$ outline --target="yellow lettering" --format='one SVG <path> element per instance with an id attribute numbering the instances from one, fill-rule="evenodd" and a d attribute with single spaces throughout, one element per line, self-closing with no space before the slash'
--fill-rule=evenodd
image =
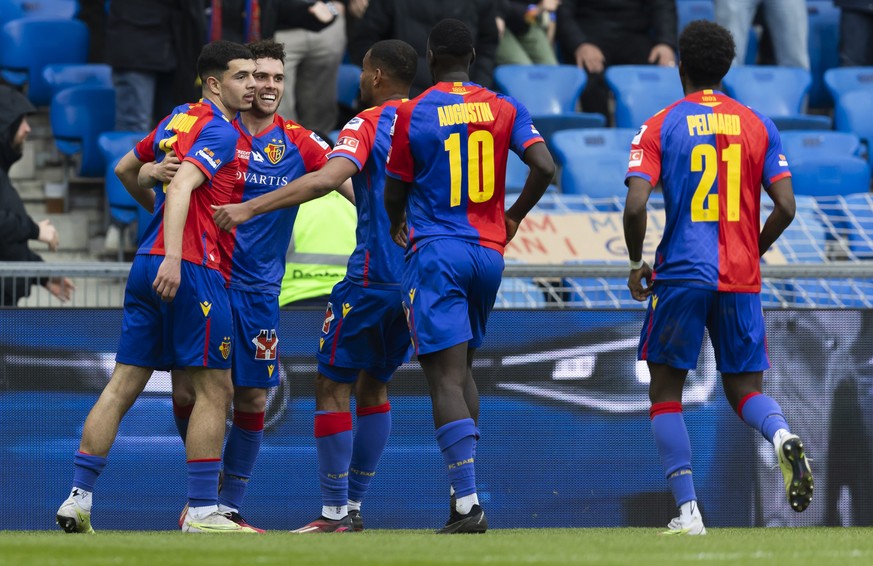
<path id="1" fill-rule="evenodd" d="M 439 123 L 441 127 L 452 125 L 449 121 L 444 107 L 440 106 L 438 109 Z"/>
<path id="2" fill-rule="evenodd" d="M 489 104 L 481 102 L 473 102 L 471 103 L 460 103 L 446 106 L 442 106 L 437 108 L 439 123 L 440 127 L 460 124 L 490 122 L 495 120 Z"/>

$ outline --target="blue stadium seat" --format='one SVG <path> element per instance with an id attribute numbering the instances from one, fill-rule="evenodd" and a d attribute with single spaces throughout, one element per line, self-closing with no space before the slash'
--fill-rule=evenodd
<path id="1" fill-rule="evenodd" d="M 360 80 L 361 68 L 353 64 L 344 63 L 340 65 L 339 70 L 337 84 L 337 99 L 339 103 L 349 108 L 354 108 L 360 92 Z"/>
<path id="2" fill-rule="evenodd" d="M 830 119 L 825 116 L 811 116 L 803 114 L 805 101 L 811 82 L 810 72 L 804 69 L 775 66 L 743 66 L 731 68 L 723 80 L 725 93 L 770 118 L 780 117 L 786 119 L 777 125 L 784 129 L 788 127 L 792 129 L 830 129 Z"/>
<path id="3" fill-rule="evenodd" d="M 676 2 L 677 16 L 678 25 L 677 29 L 680 34 L 689 23 L 695 20 L 702 20 L 715 21 L 715 17 L 714 6 L 712 0 L 686 0 L 684 1 Z"/>
<path id="4" fill-rule="evenodd" d="M 7 22 L 24 17 L 24 10 L 22 9 L 20 0 L 0 0 L 0 27 Z"/>
<path id="5" fill-rule="evenodd" d="M 58 18 L 73 19 L 78 11 L 78 4 L 77 0 L 23 0 L 21 4 L 24 11 L 24 17 L 45 18 Z"/>
<path id="6" fill-rule="evenodd" d="M 866 144 L 867 155 L 869 164 L 873 167 L 873 114 L 871 114 L 871 100 L 873 100 L 873 90 L 856 90 L 844 94 L 837 100 L 835 108 L 835 121 L 836 129 L 843 132 L 852 132 Z"/>
<path id="7" fill-rule="evenodd" d="M 684 95 L 678 73 L 675 68 L 652 66 L 619 65 L 606 68 L 605 78 L 615 97 L 615 126 L 622 128 L 638 128 L 650 117 L 662 109 L 683 98 Z"/>
<path id="8" fill-rule="evenodd" d="M 839 18 L 840 10 L 834 6 L 831 0 L 807 0 L 808 22 L 809 27 L 808 40 L 808 47 L 810 58 L 810 70 L 812 78 L 809 94 L 809 106 L 815 108 L 828 108 L 833 105 L 833 101 L 824 82 L 824 74 L 828 70 L 839 66 Z"/>
<path id="9" fill-rule="evenodd" d="M 592 154 L 583 159 L 571 159 L 562 167 L 560 184 L 562 193 L 566 194 L 587 195 L 593 198 L 625 197 L 627 191 L 624 180 L 628 164 L 628 152 L 619 150 L 606 150 Z"/>
<path id="10" fill-rule="evenodd" d="M 107 203 L 112 220 L 120 226 L 121 230 L 120 242 L 127 242 L 126 232 L 135 221 L 143 222 L 140 218 L 140 212 L 142 208 L 126 189 L 113 171 L 122 157 L 122 155 L 108 161 L 105 172 L 105 187 Z M 118 247 L 118 260 L 123 261 L 124 247 L 121 243 Z"/>
<path id="11" fill-rule="evenodd" d="M 828 90 L 836 103 L 841 96 L 851 91 L 862 90 L 873 93 L 873 67 L 841 67 L 827 70 L 824 74 L 824 81 Z"/>
<path id="12" fill-rule="evenodd" d="M 576 103 L 587 82 L 587 76 L 584 71 L 573 65 L 550 66 L 546 65 L 502 65 L 495 68 L 494 81 L 500 91 L 513 97 L 523 104 L 532 115 L 551 115 L 574 112 Z"/>
<path id="13" fill-rule="evenodd" d="M 794 191 L 797 195 L 806 195 L 816 197 L 822 197 L 846 195 L 870 190 L 871 172 L 867 162 L 856 156 L 822 154 L 808 156 L 803 159 L 795 159 L 791 164 L 792 180 Z"/>
<path id="14" fill-rule="evenodd" d="M 517 156 L 514 151 L 509 151 L 507 161 L 505 183 L 506 193 L 517 193 L 521 192 L 528 176 L 530 170 L 528 166 L 524 163 L 522 159 Z"/>
<path id="15" fill-rule="evenodd" d="M 544 139 L 550 149 L 554 149 L 553 142 L 554 136 L 557 132 L 571 129 L 602 128 L 606 126 L 606 117 L 598 113 L 571 112 L 554 115 L 536 115 L 532 117 L 533 122 L 538 131 Z"/>
<path id="16" fill-rule="evenodd" d="M 107 131 L 98 135 L 97 144 L 106 163 L 122 157 L 131 150 L 133 149 L 136 144 L 146 136 L 150 132 L 118 131 Z"/>
<path id="17" fill-rule="evenodd" d="M 85 85 L 91 85 L 113 87 L 111 66 L 104 64 L 86 64 L 50 64 L 43 69 L 42 76 L 49 88 L 52 95 L 67 87 Z"/>
<path id="18" fill-rule="evenodd" d="M 25 18 L 8 22 L 0 28 L 0 69 L 5 80 L 15 85 L 28 84 L 27 96 L 36 105 L 47 105 L 51 99 L 51 90 L 42 75 L 42 71 L 47 64 L 74 63 L 85 63 L 87 59 L 88 43 L 88 29 L 82 21 L 67 19 L 53 19 Z"/>
<path id="19" fill-rule="evenodd" d="M 574 159 L 581 159 L 593 153 L 604 151 L 623 151 L 627 156 L 630 151 L 631 142 L 637 130 L 626 128 L 594 128 L 590 129 L 576 129 L 557 132 L 553 138 L 552 143 L 553 149 L 559 163 L 563 165 Z"/>
<path id="20" fill-rule="evenodd" d="M 65 89 L 56 94 L 52 100 L 49 114 L 51 127 L 56 144 L 60 152 L 68 156 L 81 152 L 81 165 L 79 173 L 82 176 L 103 176 L 105 164 L 98 145 L 99 134 L 113 129 L 115 118 L 115 93 L 113 89 L 99 86 L 78 86 Z"/>
<path id="21" fill-rule="evenodd" d="M 801 159 L 823 154 L 851 155 L 859 156 L 862 148 L 860 140 L 857 135 L 847 132 L 823 131 L 786 131 L 781 134 L 782 145 L 790 164 L 796 159 Z"/>

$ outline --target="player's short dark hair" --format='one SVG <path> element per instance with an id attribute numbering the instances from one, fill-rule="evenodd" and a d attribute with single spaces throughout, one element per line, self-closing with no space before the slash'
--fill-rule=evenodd
<path id="1" fill-rule="evenodd" d="M 704 20 L 697 20 L 690 23 L 679 36 L 679 56 L 683 66 L 684 73 L 691 83 L 697 86 L 717 85 L 728 71 L 735 56 L 735 42 L 730 32 L 725 28 L 713 22 Z"/>
<path id="2" fill-rule="evenodd" d="M 377 42 L 370 48 L 370 59 L 373 64 L 381 68 L 390 76 L 400 82 L 407 85 L 411 84 L 417 72 L 418 55 L 413 47 L 404 41 L 395 39 L 390 39 Z"/>
<path id="3" fill-rule="evenodd" d="M 197 61 L 197 72 L 202 82 L 205 82 L 209 76 L 220 76 L 229 69 L 229 65 L 230 61 L 238 59 L 254 59 L 253 55 L 250 49 L 244 45 L 228 41 L 221 40 L 209 43 L 204 46 L 201 51 Z"/>
<path id="4" fill-rule="evenodd" d="M 245 46 L 252 52 L 254 59 L 269 58 L 275 59 L 281 61 L 284 66 L 285 58 L 285 53 L 284 44 L 275 41 L 271 39 L 266 39 L 249 43 Z"/>
<path id="5" fill-rule="evenodd" d="M 432 28 L 428 40 L 428 48 L 433 51 L 435 56 L 446 56 L 459 58 L 472 54 L 474 48 L 473 37 L 469 28 L 462 21 L 455 19 L 443 19 Z"/>

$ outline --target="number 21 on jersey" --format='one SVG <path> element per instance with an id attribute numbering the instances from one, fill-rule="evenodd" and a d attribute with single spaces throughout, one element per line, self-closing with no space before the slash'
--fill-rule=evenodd
<path id="1" fill-rule="evenodd" d="M 703 172 L 692 197 L 691 206 L 691 222 L 717 222 L 719 218 L 719 197 L 716 186 L 716 192 L 712 192 L 717 177 L 719 156 L 715 146 L 708 144 L 698 144 L 692 148 L 690 168 L 691 172 Z M 727 221 L 736 222 L 740 220 L 741 155 L 741 144 L 731 144 L 721 150 L 721 161 L 726 162 L 726 181 L 724 185 L 726 189 Z"/>
<path id="2" fill-rule="evenodd" d="M 475 203 L 481 203 L 489 200 L 493 197 L 495 186 L 494 142 L 491 132 L 486 130 L 477 130 L 470 133 L 467 139 L 467 165 L 466 169 L 469 200 Z M 451 181 L 450 202 L 451 207 L 459 206 L 462 201 L 462 177 L 464 173 L 462 165 L 461 144 L 461 137 L 459 133 L 453 133 L 444 141 L 444 147 L 449 156 L 450 177 Z"/>

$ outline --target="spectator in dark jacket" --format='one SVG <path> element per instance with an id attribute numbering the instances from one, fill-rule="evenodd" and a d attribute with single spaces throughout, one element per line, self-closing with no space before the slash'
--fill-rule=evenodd
<path id="1" fill-rule="evenodd" d="M 520 64 L 557 65 L 557 60 L 554 48 L 554 38 L 556 10 L 561 0 L 541 0 L 537 3 L 531 3 L 527 0 L 501 0 L 499 4 L 500 18 L 497 25 L 502 30 L 496 57 L 496 65 L 511 64 Z"/>
<path id="2" fill-rule="evenodd" d="M 360 66 L 368 49 L 378 41 L 388 39 L 401 39 L 414 47 L 419 55 L 418 70 L 409 95 L 416 96 L 433 85 L 426 62 L 427 41 L 431 28 L 445 18 L 457 19 L 467 24 L 473 34 L 476 58 L 471 69 L 471 81 L 486 87 L 491 87 L 498 40 L 496 0 L 370 0 L 363 18 L 358 24 L 355 33 L 349 44 L 349 51 L 352 61 Z"/>
<path id="3" fill-rule="evenodd" d="M 841 8 L 840 21 L 840 54 L 841 66 L 873 66 L 873 0 L 834 0 L 834 5 Z"/>
<path id="4" fill-rule="evenodd" d="M 605 68 L 612 65 L 635 64 L 656 64 L 664 66 L 675 66 L 675 50 L 677 39 L 677 16 L 675 0 L 563 0 L 557 12 L 557 33 L 558 41 L 567 61 L 573 61 L 588 72 L 588 83 L 581 97 L 582 109 L 588 112 L 598 112 L 608 116 L 608 101 L 609 91 L 603 76 Z"/>
<path id="5" fill-rule="evenodd" d="M 58 234 L 48 219 L 35 223 L 28 214 L 18 193 L 11 183 L 8 173 L 13 163 L 21 159 L 24 143 L 30 131 L 26 116 L 37 111 L 26 97 L 8 86 L 0 85 L 0 261 L 42 261 L 41 257 L 28 248 L 28 240 L 37 240 L 47 244 L 52 252 L 58 247 Z M 29 295 L 32 284 L 42 284 L 54 295 L 64 302 L 71 297 L 74 287 L 70 280 L 62 278 L 56 279 L 29 280 L 24 278 L 5 278 L 0 281 L 0 306 L 15 306 L 18 300 Z"/>

